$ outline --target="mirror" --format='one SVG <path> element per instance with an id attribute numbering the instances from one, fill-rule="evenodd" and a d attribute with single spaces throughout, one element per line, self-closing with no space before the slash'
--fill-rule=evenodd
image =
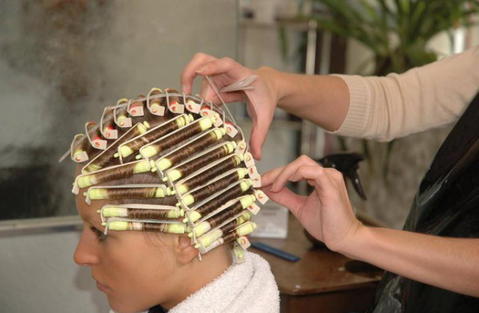
<path id="1" fill-rule="evenodd" d="M 214 55 L 235 57 L 237 37 L 237 3 L 233 0 L 131 1 L 78 1 L 50 0 L 38 1 L 20 0 L 1 2 L 0 7 L 0 100 L 2 107 L 0 141 L 0 220 L 72 215 L 76 213 L 71 192 L 74 164 L 68 160 L 58 164 L 58 159 L 67 149 L 74 134 L 82 131 L 84 123 L 89 120 L 98 121 L 105 106 L 113 104 L 120 98 L 133 97 L 149 91 L 152 87 L 180 89 L 179 77 L 183 68 L 195 53 L 200 51 Z"/>

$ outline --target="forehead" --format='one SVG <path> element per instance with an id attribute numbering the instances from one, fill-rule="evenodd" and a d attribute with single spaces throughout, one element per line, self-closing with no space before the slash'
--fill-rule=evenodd
<path id="1" fill-rule="evenodd" d="M 101 209 L 102 206 L 106 204 L 106 201 L 92 201 L 90 205 L 85 202 L 85 198 L 81 191 L 79 194 L 75 196 L 76 207 L 79 214 L 82 220 L 86 221 L 98 228 L 102 227 L 101 226 L 101 219 L 100 215 L 97 211 Z"/>
<path id="2" fill-rule="evenodd" d="M 82 193 L 86 192 L 87 188 L 83 188 L 85 189 L 80 189 L 79 193 L 75 197 L 75 201 L 77 210 L 81 218 L 85 221 L 91 224 L 97 228 L 102 229 L 100 215 L 97 211 L 104 205 L 108 203 L 105 201 L 93 201 L 89 204 L 86 203 L 84 194 Z M 77 165 L 75 172 L 75 176 L 80 175 L 81 173 L 81 167 Z"/>

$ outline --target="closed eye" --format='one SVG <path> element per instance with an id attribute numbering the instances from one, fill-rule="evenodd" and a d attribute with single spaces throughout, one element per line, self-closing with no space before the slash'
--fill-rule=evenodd
<path id="1" fill-rule="evenodd" d="M 95 234 L 97 238 L 100 242 L 105 240 L 107 236 L 104 233 L 93 226 L 90 226 L 90 230 Z"/>

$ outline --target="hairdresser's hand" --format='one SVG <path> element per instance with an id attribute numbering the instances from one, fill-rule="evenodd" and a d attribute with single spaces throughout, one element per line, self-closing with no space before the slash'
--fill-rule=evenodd
<path id="1" fill-rule="evenodd" d="M 251 133 L 250 146 L 254 158 L 261 159 L 261 148 L 265 140 L 277 104 L 278 96 L 273 83 L 274 70 L 269 68 L 261 68 L 257 70 L 253 70 L 243 66 L 230 58 L 218 58 L 202 53 L 197 53 L 185 68 L 181 76 L 181 81 L 183 92 L 187 93 L 191 93 L 193 80 L 198 75 L 202 76 L 207 75 L 213 80 L 218 89 L 230 85 L 251 75 L 257 75 L 256 80 L 251 84 L 254 89 L 248 90 L 223 93 L 220 95 L 226 103 L 242 101 L 246 101 L 248 112 L 252 120 L 253 124 Z M 201 96 L 206 100 L 218 104 L 220 101 L 205 79 L 202 84 Z"/>
<path id="2" fill-rule="evenodd" d="M 263 190 L 272 200 L 286 207 L 294 214 L 309 233 L 317 239 L 322 241 L 333 251 L 342 249 L 358 231 L 363 226 L 356 218 L 351 206 L 342 174 L 334 169 L 324 168 L 307 156 L 302 156 L 286 166 L 272 170 L 264 174 L 262 178 Z M 315 189 L 309 196 L 297 195 L 285 186 L 288 181 L 296 182 L 304 180 Z"/>

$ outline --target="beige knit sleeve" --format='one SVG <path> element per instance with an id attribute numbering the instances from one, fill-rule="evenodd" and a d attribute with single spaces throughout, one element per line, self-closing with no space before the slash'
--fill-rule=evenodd
<path id="1" fill-rule="evenodd" d="M 335 133 L 340 135 L 373 139 L 384 141 L 448 124 L 457 120 L 479 89 L 479 46 L 461 53 L 424 66 L 412 69 L 402 74 L 390 74 L 384 77 L 364 77 L 353 75 L 337 75 L 345 81 L 350 91 L 350 103 L 347 115 L 342 125 Z"/>

